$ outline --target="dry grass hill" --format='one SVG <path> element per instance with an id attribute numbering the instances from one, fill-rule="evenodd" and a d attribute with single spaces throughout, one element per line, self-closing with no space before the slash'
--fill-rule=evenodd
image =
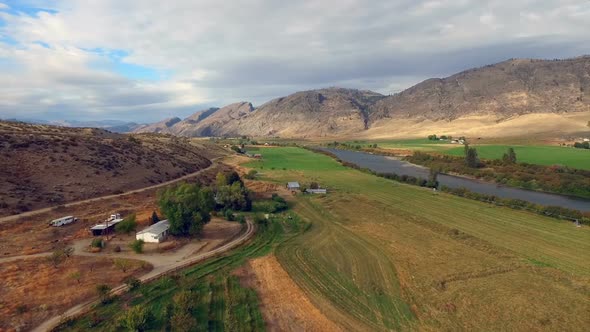
<path id="1" fill-rule="evenodd" d="M 421 136 L 425 133 L 439 133 L 490 136 L 511 136 L 541 133 L 572 133 L 587 130 L 586 126 L 590 118 L 590 56 L 563 60 L 546 60 L 514 59 L 480 68 L 472 69 L 441 79 L 429 79 L 397 94 L 386 96 L 373 92 L 350 89 L 332 88 L 300 92 L 270 101 L 255 109 L 247 101 L 217 109 L 202 111 L 182 121 L 177 118 L 140 128 L 138 132 L 163 132 L 184 136 L 212 136 L 235 135 L 301 137 L 348 137 L 352 136 L 374 138 Z"/>
<path id="2" fill-rule="evenodd" d="M 147 134 L 128 136 L 99 129 L 81 128 L 70 128 L 9 122 L 0 122 L 0 154 L 3 161 L 0 171 L 0 215 L 7 215 L 48 206 L 54 206 L 73 201 L 145 187 L 179 177 L 207 167 L 211 164 L 210 158 L 215 156 L 219 151 L 205 143 L 198 143 L 170 136 Z"/>

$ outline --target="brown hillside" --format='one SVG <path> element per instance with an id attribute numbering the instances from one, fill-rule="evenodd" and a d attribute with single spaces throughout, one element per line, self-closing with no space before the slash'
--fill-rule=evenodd
<path id="1" fill-rule="evenodd" d="M 130 136 L 111 133 L 105 130 L 84 128 L 70 128 L 6 122 L 0 122 L 0 153 L 2 160 L 0 171 L 0 215 L 7 215 L 44 207 L 140 188 L 166 181 L 203 169 L 211 164 L 209 158 L 214 157 L 215 148 L 194 143 L 184 139 L 148 134 Z"/>

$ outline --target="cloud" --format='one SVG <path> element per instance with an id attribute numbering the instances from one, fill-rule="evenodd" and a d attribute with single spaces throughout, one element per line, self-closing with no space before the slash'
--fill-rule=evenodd
<path id="1" fill-rule="evenodd" d="M 29 1 L 26 7 L 14 5 L 7 11 L 0 11 L 0 117 L 12 112 L 59 115 L 60 111 L 64 118 L 107 117 L 154 120 L 171 115 L 185 115 L 202 107 L 246 100 L 259 104 L 269 99 L 299 90 L 336 85 L 376 90 L 385 93 L 395 92 L 430 77 L 448 75 L 460 70 L 514 57 L 569 57 L 589 53 L 590 5 L 587 1 L 546 1 L 514 0 L 510 2 L 495 0 L 483 3 L 474 0 L 388 1 L 333 0 L 280 3 L 268 0 L 222 2 L 210 0 L 193 1 L 117 0 L 72 1 L 58 0 L 46 11 L 39 9 L 43 4 Z"/>

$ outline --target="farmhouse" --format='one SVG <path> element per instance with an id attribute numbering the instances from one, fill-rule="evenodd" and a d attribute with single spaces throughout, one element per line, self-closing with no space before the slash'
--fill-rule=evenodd
<path id="1" fill-rule="evenodd" d="M 136 236 L 136 240 L 142 240 L 149 243 L 158 243 L 163 242 L 166 238 L 169 232 L 169 228 L 170 226 L 168 220 L 162 220 L 137 233 Z"/>
<path id="2" fill-rule="evenodd" d="M 295 191 L 293 190 L 300 190 L 300 186 L 298 182 L 288 182 L 287 185 L 287 189 Z"/>
<path id="3" fill-rule="evenodd" d="M 325 189 L 306 189 L 306 193 L 313 194 L 327 194 L 327 189 L 323 188 Z"/>

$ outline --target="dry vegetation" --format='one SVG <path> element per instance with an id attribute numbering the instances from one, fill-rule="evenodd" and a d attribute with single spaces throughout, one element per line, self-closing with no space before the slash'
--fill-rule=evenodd
<path id="1" fill-rule="evenodd" d="M 56 268 L 45 258 L 28 259 L 0 264 L 0 295 L 0 331 L 9 331 L 28 330 L 37 325 L 45 319 L 61 313 L 66 309 L 89 298 L 96 296 L 96 285 L 105 284 L 113 286 L 121 284 L 126 277 L 133 275 L 141 275 L 152 269 L 149 264 L 142 262 L 129 260 L 129 265 L 125 272 L 114 264 L 113 259 L 73 256 Z"/>
<path id="2" fill-rule="evenodd" d="M 207 167 L 211 164 L 210 159 L 224 152 L 204 141 L 194 141 L 161 135 L 147 134 L 130 136 L 112 133 L 98 129 L 69 128 L 6 122 L 0 122 L 0 156 L 2 160 L 0 171 L 0 192 L 7 193 L 0 198 L 0 216 L 19 213 L 49 206 L 55 206 L 69 202 L 141 188 L 171 180 Z"/>

